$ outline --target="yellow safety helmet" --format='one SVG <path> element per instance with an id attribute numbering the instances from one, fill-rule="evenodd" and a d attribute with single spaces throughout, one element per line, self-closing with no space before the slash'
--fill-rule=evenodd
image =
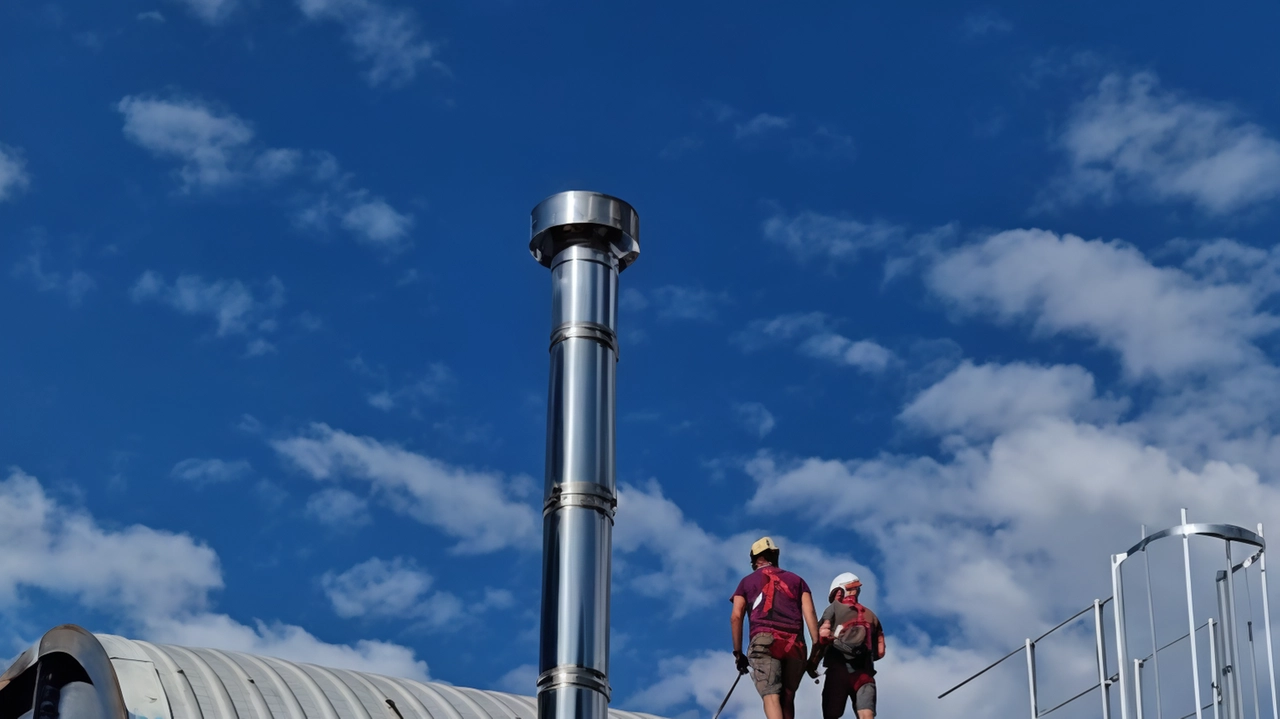
<path id="1" fill-rule="evenodd" d="M 765 536 L 753 543 L 750 553 L 750 557 L 753 562 L 756 557 L 766 552 L 772 551 L 776 552 L 780 551 L 778 547 L 769 536 Z"/>

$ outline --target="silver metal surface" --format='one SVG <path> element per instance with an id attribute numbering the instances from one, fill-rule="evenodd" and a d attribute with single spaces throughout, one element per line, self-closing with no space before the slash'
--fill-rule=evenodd
<path id="1" fill-rule="evenodd" d="M 54 628 L 45 633 L 38 642 L 22 653 L 0 677 L 0 691 L 4 690 L 11 682 L 29 669 L 38 665 L 44 657 L 59 653 L 68 655 L 79 664 L 92 683 L 94 696 L 92 700 L 81 692 L 75 692 L 75 702 L 82 707 L 87 702 L 96 703 L 95 715 L 107 719 L 128 719 L 129 714 L 113 667 L 107 654 L 93 635 L 79 626 L 66 624 Z"/>
<path id="2" fill-rule="evenodd" d="M 1266 555 L 1265 550 L 1260 558 L 1260 571 L 1265 632 L 1270 693 L 1273 719 L 1280 719 L 1280 710 L 1278 710 L 1276 678 L 1273 651 L 1272 636 L 1269 606 L 1269 598 L 1266 569 Z M 1263 537 L 1263 526 L 1260 522 L 1257 526 L 1257 534 Z"/>
<path id="3" fill-rule="evenodd" d="M 1193 686 L 1195 703 L 1195 714 L 1198 719 L 1202 719 L 1203 714 L 1197 647 L 1195 636 L 1196 625 L 1192 592 L 1192 576 L 1189 543 L 1189 536 L 1194 533 L 1208 534 L 1210 532 L 1197 532 L 1185 531 L 1180 533 L 1182 539 L 1184 559 L 1184 573 L 1189 629 L 1189 642 L 1191 653 Z M 1187 509 L 1182 507 L 1180 517 L 1182 525 L 1172 529 L 1184 529 L 1209 525 L 1188 525 Z M 1143 540 L 1144 547 L 1151 541 L 1161 538 L 1153 534 Z M 1170 536 L 1166 532 L 1172 534 L 1171 530 L 1164 530 L 1156 535 Z"/>
<path id="4" fill-rule="evenodd" d="M 1123 586 L 1121 576 L 1121 566 L 1127 555 L 1123 554 L 1118 554 L 1111 557 L 1113 612 L 1116 639 L 1118 675 L 1120 687 L 1120 706 L 1122 719 L 1128 719 L 1129 713 L 1129 696 L 1127 676 L 1127 648 L 1124 609 Z"/>
<path id="5" fill-rule="evenodd" d="M 558 253 L 566 247 L 579 242 L 604 245 L 618 262 L 618 271 L 625 270 L 639 255 L 639 218 L 635 210 L 627 203 L 617 198 L 599 193 L 584 191 L 567 191 L 548 197 L 536 206 L 531 214 L 531 231 L 530 250 L 535 259 L 548 268 Z"/>
<path id="6" fill-rule="evenodd" d="M 1220 706 L 1222 702 L 1221 680 L 1222 672 L 1219 660 L 1221 639 L 1219 624 L 1211 617 L 1208 621 L 1209 627 L 1208 631 L 1210 654 L 1211 675 L 1212 679 L 1210 688 L 1212 692 L 1212 698 L 1211 702 L 1214 712 L 1214 719 L 1220 719 Z"/>
<path id="7" fill-rule="evenodd" d="M 0 690 L 48 652 L 67 651 L 90 673 L 94 697 L 101 686 L 120 701 L 113 713 L 61 714 L 66 719 L 97 716 L 109 719 L 535 719 L 536 705 L 532 697 L 470 689 L 340 669 L 326 669 L 318 666 L 224 650 L 194 649 L 136 641 L 117 636 L 88 634 L 70 637 L 66 627 L 58 627 L 17 660 L 0 679 Z M 657 719 L 648 715 L 612 710 L 609 719 Z M 81 686 L 71 688 L 81 706 L 89 699 Z"/>
<path id="8" fill-rule="evenodd" d="M 530 248 L 533 256 L 553 273 L 544 514 L 543 584 L 537 708 L 540 719 L 602 719 L 612 693 L 608 682 L 610 581 L 613 516 L 616 505 L 615 459 L 618 274 L 638 257 L 638 216 L 626 202 L 605 195 L 577 191 L 558 194 L 543 201 L 532 211 Z"/>
<path id="9" fill-rule="evenodd" d="M 1220 574 L 1219 579 L 1225 588 L 1226 612 L 1223 623 L 1228 640 L 1227 648 L 1230 653 L 1230 661 L 1232 668 L 1231 684 L 1235 711 L 1235 719 L 1244 719 L 1243 698 L 1243 686 L 1240 675 L 1241 658 L 1234 586 L 1234 574 L 1230 540 L 1225 545 L 1226 570 Z"/>
<path id="10" fill-rule="evenodd" d="M 1038 719 L 1039 715 L 1038 704 L 1035 659 L 1035 645 L 1029 637 L 1025 641 L 1026 660 L 1027 662 L 1029 693 L 1030 697 L 1030 715 L 1031 719 Z"/>
<path id="11" fill-rule="evenodd" d="M 1224 714 L 1227 719 L 1239 719 L 1236 703 L 1238 693 L 1234 677 L 1237 670 L 1232 651 L 1231 636 L 1231 624 L 1228 618 L 1228 607 L 1229 600 L 1223 578 L 1227 572 L 1219 571 L 1216 575 L 1216 594 L 1218 606 L 1219 624 L 1221 628 L 1221 636 L 1220 651 L 1222 670 L 1220 681 L 1223 697 Z"/>
<path id="12" fill-rule="evenodd" d="M 1149 555 L 1144 551 L 1143 558 L 1150 635 L 1152 649 L 1151 660 L 1153 664 L 1155 699 L 1156 699 L 1157 719 L 1163 719 L 1161 697 L 1160 668 L 1157 635 L 1152 594 Z M 1145 525 L 1141 525 L 1141 533 L 1144 540 L 1146 536 Z M 1194 635 L 1190 639 L 1194 644 Z"/>
<path id="13" fill-rule="evenodd" d="M 1126 554 L 1132 556 L 1137 552 L 1142 551 L 1153 542 L 1169 536 L 1182 536 L 1201 535 L 1224 540 L 1240 542 L 1265 549 L 1265 541 L 1261 536 L 1252 531 L 1233 525 L 1213 523 L 1205 523 L 1189 524 L 1184 520 L 1182 524 L 1159 531 L 1149 535 L 1129 549 Z"/>
<path id="14" fill-rule="evenodd" d="M 1095 644 L 1097 668 L 1102 706 L 1102 719 L 1110 719 L 1110 684 L 1106 669 L 1106 653 L 1104 637 L 1104 619 L 1101 600 L 1095 599 L 1093 605 L 1093 612 L 1095 632 Z"/>

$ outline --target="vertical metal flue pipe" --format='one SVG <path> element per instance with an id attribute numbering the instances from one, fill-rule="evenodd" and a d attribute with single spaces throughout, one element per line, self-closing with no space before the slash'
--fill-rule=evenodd
<path id="1" fill-rule="evenodd" d="M 600 193 L 573 191 L 550 196 L 533 209 L 530 249 L 535 259 L 551 270 L 553 286 L 547 436 L 539 677 L 537 681 L 539 719 L 606 719 L 610 693 L 608 678 L 610 577 L 613 518 L 616 504 L 615 471 L 615 364 L 619 356 L 616 330 L 618 274 L 638 257 L 638 215 L 626 202 Z"/>

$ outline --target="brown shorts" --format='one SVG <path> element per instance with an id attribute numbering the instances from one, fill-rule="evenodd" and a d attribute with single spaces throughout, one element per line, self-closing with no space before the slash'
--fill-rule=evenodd
<path id="1" fill-rule="evenodd" d="M 752 637 L 749 643 L 747 654 L 754 683 L 761 697 L 779 694 L 785 689 L 794 692 L 801 683 L 806 665 L 805 652 L 803 643 L 797 643 L 798 648 L 791 658 L 781 659 L 773 657 L 770 652 L 774 637 L 771 633 L 763 632 Z"/>
<path id="2" fill-rule="evenodd" d="M 847 702 L 852 699 L 855 713 L 868 710 L 875 714 L 877 694 L 876 685 L 873 679 L 863 674 L 850 673 L 844 663 L 834 663 L 828 667 L 822 692 L 823 719 L 838 719 L 843 715 Z"/>

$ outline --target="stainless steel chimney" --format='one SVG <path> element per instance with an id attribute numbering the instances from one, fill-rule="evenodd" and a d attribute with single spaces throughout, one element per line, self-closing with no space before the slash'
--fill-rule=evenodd
<path id="1" fill-rule="evenodd" d="M 618 358 L 617 334 L 618 274 L 639 257 L 638 216 L 632 207 L 617 198 L 593 192 L 569 191 L 547 198 L 532 210 L 531 254 L 552 272 L 552 308 L 544 518 L 543 573 L 538 698 L 538 719 L 606 719 L 611 690 L 608 680 L 610 579 L 613 518 L 616 505 L 615 472 L 615 364 Z"/>

